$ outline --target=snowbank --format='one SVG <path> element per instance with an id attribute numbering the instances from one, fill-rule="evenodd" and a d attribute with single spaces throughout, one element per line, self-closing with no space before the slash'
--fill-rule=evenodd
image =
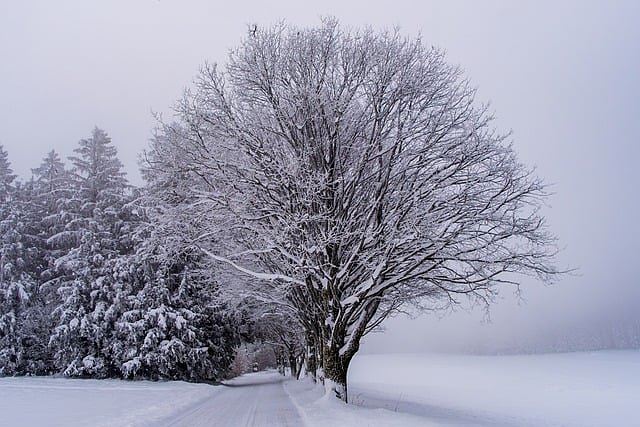
<path id="1" fill-rule="evenodd" d="M 157 425 L 159 421 L 212 396 L 219 388 L 201 384 L 193 384 L 182 382 L 133 382 L 113 380 L 91 380 L 33 377 L 17 377 L 15 378 L 0 378 L 0 425 L 28 427 L 33 426 L 140 426 Z"/>
<path id="2" fill-rule="evenodd" d="M 323 427 L 330 426 L 353 427 L 378 426 L 391 427 L 422 427 L 439 426 L 440 424 L 430 423 L 422 417 L 409 414 L 395 413 L 385 409 L 374 409 L 364 408 L 353 405 L 348 405 L 337 399 L 326 395 L 324 387 L 314 383 L 310 379 L 306 378 L 300 381 L 292 380 L 283 383 L 285 390 L 296 407 L 306 427 Z"/>
<path id="3" fill-rule="evenodd" d="M 349 373 L 349 396 L 352 403 L 368 407 L 380 407 L 424 416 L 429 422 L 450 425 L 514 425 L 613 426 L 640 425 L 640 416 L 637 408 L 640 401 L 640 350 L 533 355 L 499 356 L 423 355 L 373 355 L 357 356 L 352 363 Z"/>

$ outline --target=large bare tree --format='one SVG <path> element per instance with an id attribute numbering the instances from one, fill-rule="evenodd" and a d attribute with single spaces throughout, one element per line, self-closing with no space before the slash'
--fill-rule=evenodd
<path id="1" fill-rule="evenodd" d="M 198 208 L 220 216 L 198 239 L 201 249 L 245 278 L 246 293 L 293 310 L 304 330 L 311 372 L 316 370 L 328 389 L 346 400 L 347 369 L 364 336 L 400 307 L 414 301 L 431 308 L 457 302 L 464 295 L 489 305 L 499 284 L 516 284 L 523 273 L 549 282 L 559 271 L 554 267 L 555 239 L 547 230 L 539 209 L 546 195 L 544 183 L 517 160 L 507 136 L 494 130 L 487 108 L 474 102 L 475 92 L 458 68 L 447 63 L 441 50 L 425 47 L 420 39 L 405 38 L 396 31 L 380 32 L 343 30 L 334 20 L 325 20 L 320 27 L 307 29 L 281 25 L 251 32 L 237 49 L 233 50 L 224 70 L 209 64 L 202 69 L 195 86 L 177 106 L 178 123 L 167 124 L 147 154 L 151 165 L 157 168 L 179 168 L 192 183 Z M 179 152 L 180 165 L 172 164 Z"/>

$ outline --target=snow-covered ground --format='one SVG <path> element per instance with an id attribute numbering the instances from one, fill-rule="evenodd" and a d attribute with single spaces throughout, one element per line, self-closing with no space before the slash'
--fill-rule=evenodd
<path id="1" fill-rule="evenodd" d="M 288 381 L 284 383 L 284 387 L 291 400 L 298 410 L 304 426 L 309 427 L 321 427 L 330 426 L 353 427 L 379 426 L 390 427 L 433 427 L 442 425 L 417 415 L 401 413 L 381 408 L 365 408 L 353 405 L 348 405 L 334 398 L 328 398 L 322 387 L 315 384 L 309 379 L 298 381 Z"/>
<path id="2" fill-rule="evenodd" d="M 229 382 L 227 386 L 213 386 L 180 382 L 134 382 L 107 380 L 78 380 L 47 378 L 0 378 L 0 426 L 197 426 L 201 425 L 292 426 L 406 426 L 640 426 L 640 350 L 517 356 L 403 355 L 375 355 L 357 356 L 350 370 L 350 405 L 323 396 L 323 389 L 309 381 L 286 380 L 274 371 L 249 374 Z"/>
<path id="3" fill-rule="evenodd" d="M 144 426 L 159 425 L 161 421 L 194 405 L 209 399 L 218 392 L 218 388 L 203 384 L 193 384 L 182 382 L 133 382 L 113 380 L 91 380 L 33 377 L 20 377 L 16 378 L 0 378 L 0 426 L 13 427 L 30 427 L 49 426 L 53 427 L 98 426 Z"/>
<path id="4" fill-rule="evenodd" d="M 363 406 L 380 407 L 416 414 L 443 425 L 524 426 L 640 426 L 640 350 L 506 356 L 414 355 L 369 355 L 356 357 L 351 366 L 349 395 L 352 402 Z"/>
<path id="5" fill-rule="evenodd" d="M 172 427 L 203 427 L 272 426 L 287 426 L 292 427 L 304 425 L 300 413 L 283 388 L 283 382 L 292 380 L 288 377 L 284 377 L 275 371 L 268 371 L 248 374 L 230 381 L 226 381 L 224 386 L 217 387 L 218 393 L 213 397 L 184 411 L 180 411 L 157 425 Z"/>

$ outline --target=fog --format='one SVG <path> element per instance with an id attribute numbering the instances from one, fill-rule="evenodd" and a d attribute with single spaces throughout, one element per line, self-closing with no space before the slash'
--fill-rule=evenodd
<path id="1" fill-rule="evenodd" d="M 421 34 L 425 42 L 446 49 L 450 61 L 461 65 L 478 90 L 479 101 L 490 102 L 500 128 L 513 131 L 513 141 L 522 161 L 537 167 L 539 174 L 552 184 L 553 196 L 547 209 L 548 220 L 564 249 L 559 258 L 560 265 L 579 269 L 548 288 L 528 279 L 523 286 L 523 301 L 515 297 L 512 289 L 504 289 L 487 322 L 481 310 L 458 309 L 453 313 L 423 315 L 417 318 L 398 317 L 388 322 L 385 333 L 370 336 L 364 344 L 364 352 L 386 351 L 391 344 L 399 351 L 457 351 L 492 352 L 565 350 L 636 345 L 640 343 L 640 287 L 636 267 L 639 245 L 638 206 L 640 114 L 640 27 L 637 22 L 639 2 L 528 2 L 324 1 L 314 5 L 299 1 L 265 2 L 234 2 L 149 0 L 96 2 L 76 1 L 0 1 L 0 6 L 0 143 L 7 149 L 15 170 L 25 179 L 51 147 L 68 156 L 80 138 L 87 137 L 95 124 L 109 132 L 134 183 L 142 184 L 137 168 L 137 155 L 143 150 L 155 124 L 152 111 L 170 117 L 172 105 L 205 61 L 225 63 L 226 53 L 246 32 L 249 24 L 267 25 L 283 19 L 293 24 L 315 25 L 323 15 L 336 16 L 344 25 L 383 27 L 399 26 L 406 34 Z"/>

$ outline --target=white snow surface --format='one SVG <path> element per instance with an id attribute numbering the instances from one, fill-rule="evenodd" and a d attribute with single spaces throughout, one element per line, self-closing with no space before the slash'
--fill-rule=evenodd
<path id="1" fill-rule="evenodd" d="M 640 426 L 640 350 L 536 355 L 496 356 L 429 355 L 364 355 L 355 357 L 349 372 L 349 406 L 324 394 L 324 388 L 307 379 L 300 381 L 287 379 L 272 371 L 246 375 L 219 386 L 178 382 L 135 382 L 111 380 L 80 380 L 56 378 L 0 378 L 0 426 L 310 426 L 407 426 Z"/>
<path id="2" fill-rule="evenodd" d="M 326 395 L 324 387 L 314 383 L 307 378 L 300 381 L 288 381 L 284 383 L 284 388 L 301 415 L 302 425 L 309 427 L 321 427 L 330 426 L 353 427 L 378 426 L 393 427 L 433 427 L 442 425 L 433 422 L 423 417 L 415 415 L 395 412 L 381 408 L 365 408 L 353 405 L 348 405 L 330 395 Z"/>
<path id="3" fill-rule="evenodd" d="M 0 427 L 29 427 L 44 426 L 59 427 L 92 426 L 144 426 L 159 425 L 164 419 L 212 397 L 218 392 L 219 387 L 214 387 L 204 384 L 194 384 L 183 382 L 163 382 L 73 379 L 46 377 L 13 377 L 0 379 Z"/>
<path id="4" fill-rule="evenodd" d="M 304 425 L 300 413 L 283 388 L 283 382 L 292 381 L 290 377 L 284 377 L 274 370 L 256 373 L 247 374 L 229 381 L 225 381 L 225 385 L 216 387 L 219 391 L 215 396 L 191 407 L 162 422 L 158 425 L 174 427 L 203 427 L 272 426 L 287 426 L 292 427 Z"/>
<path id="5" fill-rule="evenodd" d="M 369 407 L 381 407 L 422 416 L 425 420 L 439 425 L 474 426 L 640 426 L 640 350 L 608 351 L 502 356 L 434 355 L 365 355 L 354 358 L 349 373 L 349 396 L 352 403 Z"/>

